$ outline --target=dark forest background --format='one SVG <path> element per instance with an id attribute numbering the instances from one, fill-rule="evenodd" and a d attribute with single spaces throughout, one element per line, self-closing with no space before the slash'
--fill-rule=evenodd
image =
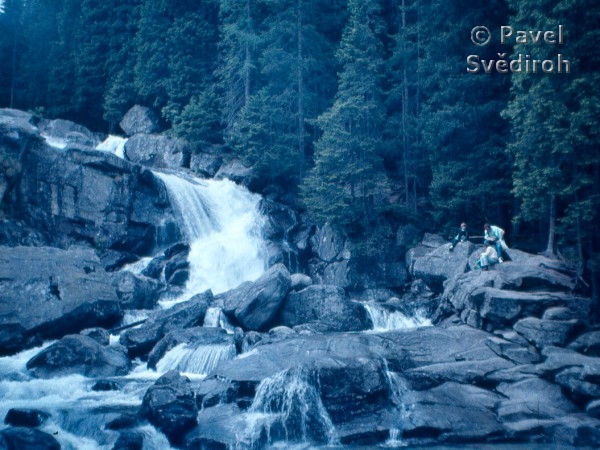
<path id="1" fill-rule="evenodd" d="M 118 134 L 121 116 L 136 103 L 158 111 L 168 133 L 187 139 L 198 152 L 217 146 L 254 166 L 266 186 L 276 186 L 292 194 L 316 220 L 335 223 L 370 253 L 384 247 L 399 225 L 411 223 L 449 237 L 461 221 L 467 221 L 477 235 L 486 221 L 506 228 L 510 244 L 532 251 L 543 251 L 579 261 L 598 293 L 600 202 L 600 29 L 600 9 L 594 0 L 134 0 L 5 0 L 0 20 L 0 106 L 28 110 L 47 118 L 72 119 L 96 131 Z M 521 53 L 556 61 L 559 52 L 571 63 L 571 74 L 467 74 L 466 56 L 477 53 L 482 59 L 496 59 L 505 52 L 507 60 Z M 511 25 L 517 30 L 557 30 L 560 23 L 565 29 L 565 45 L 499 45 L 500 25 Z M 471 28 L 485 24 L 494 33 L 490 45 L 478 48 L 470 40 Z"/>

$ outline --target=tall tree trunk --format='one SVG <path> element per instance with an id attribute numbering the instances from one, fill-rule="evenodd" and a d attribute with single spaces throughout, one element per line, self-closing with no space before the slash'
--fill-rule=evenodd
<path id="1" fill-rule="evenodd" d="M 304 104 L 303 99 L 304 93 L 303 70 L 303 53 L 302 12 L 302 0 L 297 0 L 297 91 L 298 99 L 297 110 L 298 118 L 297 141 L 299 155 L 301 155 L 304 159 Z"/>
<path id="2" fill-rule="evenodd" d="M 251 59 L 250 44 L 246 38 L 245 45 L 245 52 L 244 75 L 244 106 L 248 106 L 250 98 L 251 72 Z M 250 26 L 251 21 L 251 17 L 250 13 L 251 11 L 250 0 L 246 0 L 246 15 L 248 26 Z"/>
<path id="3" fill-rule="evenodd" d="M 548 234 L 547 247 L 544 254 L 549 257 L 555 257 L 555 245 L 556 211 L 556 195 L 551 193 L 549 201 L 549 213 Z"/>
<path id="4" fill-rule="evenodd" d="M 403 79 L 402 102 L 402 117 L 401 115 L 402 129 L 403 164 L 404 174 L 404 179 L 405 201 L 406 205 L 409 205 L 410 201 L 409 190 L 409 180 L 408 157 L 408 147 L 406 127 L 406 122 L 408 99 L 407 74 L 405 65 L 403 68 Z M 402 28 L 405 32 L 406 27 L 406 23 L 405 0 L 402 0 L 401 7 L 402 8 L 401 17 Z M 404 41 L 403 43 L 403 52 L 404 50 Z"/>

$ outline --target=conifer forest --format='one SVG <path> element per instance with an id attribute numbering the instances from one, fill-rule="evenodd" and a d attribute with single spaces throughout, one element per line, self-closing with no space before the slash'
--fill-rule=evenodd
<path id="1" fill-rule="evenodd" d="M 600 7 L 595 0 L 6 0 L 0 3 L 0 108 L 21 109 L 43 117 L 73 120 L 96 132 L 120 135 L 119 121 L 134 104 L 147 106 L 158 114 L 164 130 L 189 142 L 196 153 L 210 149 L 235 156 L 260 174 L 260 193 L 278 192 L 280 198 L 309 214 L 318 223 L 331 222 L 344 232 L 366 256 L 384 251 L 398 224 L 409 224 L 450 237 L 464 220 L 474 235 L 482 234 L 485 221 L 505 228 L 509 245 L 578 262 L 596 300 L 599 294 L 600 248 L 600 63 Z M 481 45 L 476 27 L 484 27 L 490 32 L 488 45 Z"/>

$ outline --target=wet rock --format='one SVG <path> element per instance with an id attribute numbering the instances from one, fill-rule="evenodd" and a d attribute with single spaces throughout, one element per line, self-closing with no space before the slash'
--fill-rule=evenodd
<path id="1" fill-rule="evenodd" d="M 152 110 L 146 107 L 138 105 L 135 105 L 125 114 L 119 125 L 124 132 L 129 136 L 132 136 L 137 133 L 145 133 L 149 134 L 158 132 L 160 129 L 158 118 Z"/>
<path id="2" fill-rule="evenodd" d="M 454 251 L 450 252 L 447 243 L 432 250 L 421 257 L 416 257 L 410 265 L 411 269 L 410 273 L 414 279 L 422 279 L 432 290 L 442 293 L 444 282 L 457 276 L 469 270 L 468 263 L 468 258 L 475 250 L 475 246 L 469 242 L 465 242 L 455 247 Z"/>
<path id="3" fill-rule="evenodd" d="M 144 436 L 138 432 L 132 431 L 126 431 L 120 433 L 118 438 L 114 445 L 113 444 L 112 450 L 142 450 L 144 443 Z"/>
<path id="4" fill-rule="evenodd" d="M 189 167 L 191 151 L 188 143 L 181 139 L 163 135 L 145 134 L 136 134 L 126 141 L 124 149 L 124 153 L 127 160 L 149 167 L 160 168 L 169 168 L 173 169 L 185 167 Z"/>
<path id="5" fill-rule="evenodd" d="M 312 279 L 308 276 L 300 273 L 296 273 L 291 275 L 291 284 L 290 288 L 293 290 L 301 290 L 312 285 Z"/>
<path id="6" fill-rule="evenodd" d="M 120 343 L 126 347 L 130 356 L 133 357 L 145 355 L 149 353 L 159 340 L 171 331 L 199 326 L 203 323 L 206 312 L 213 297 L 211 291 L 196 295 L 189 300 L 175 305 L 169 309 L 155 312 L 151 317 L 138 328 L 131 329 L 124 332 L 120 338 Z"/>
<path id="7" fill-rule="evenodd" d="M 363 306 L 348 299 L 343 289 L 335 286 L 314 285 L 297 292 L 291 292 L 286 299 L 280 311 L 282 325 L 290 327 L 309 324 L 321 331 L 357 331 L 371 328 L 372 324 Z"/>
<path id="8" fill-rule="evenodd" d="M 21 156 L 23 172 L 19 182 L 19 200 L 12 205 L 25 222 L 41 231 L 51 239 L 53 245 L 65 247 L 75 242 L 92 244 L 99 249 L 110 249 L 142 255 L 150 252 L 158 245 L 168 244 L 169 234 L 161 231 L 175 223 L 164 184 L 156 180 L 153 174 L 108 152 L 86 148 L 70 147 L 63 150 L 37 144 Z"/>
<path id="9" fill-rule="evenodd" d="M 214 176 L 215 179 L 229 179 L 248 188 L 250 188 L 257 183 L 257 178 L 252 167 L 247 167 L 238 160 L 233 160 L 223 163 L 217 172 Z"/>
<path id="10" fill-rule="evenodd" d="M 452 442 L 458 439 L 468 441 L 484 441 L 502 433 L 503 427 L 496 417 L 495 410 L 496 405 L 502 398 L 497 394 L 478 387 L 449 382 L 432 389 L 422 392 L 411 392 L 408 402 L 411 406 L 403 430 L 403 437 L 409 438 L 414 437 L 428 436 L 435 442 Z"/>
<path id="11" fill-rule="evenodd" d="M 234 404 L 225 404 L 203 409 L 198 416 L 198 425 L 185 436 L 182 448 L 189 450 L 201 448 L 208 450 L 225 450 L 240 444 L 240 434 L 247 428 L 247 423 L 241 415 L 242 412 L 238 406 Z"/>
<path id="12" fill-rule="evenodd" d="M 219 328 L 194 327 L 183 330 L 174 330 L 165 335 L 154 347 L 150 353 L 148 359 L 148 367 L 156 370 L 156 365 L 165 355 L 168 351 L 181 344 L 187 344 L 192 347 L 209 346 L 233 346 L 233 336 L 227 333 L 226 330 Z"/>
<path id="13" fill-rule="evenodd" d="M 513 328 L 526 339 L 537 347 L 541 348 L 554 345 L 563 346 L 569 341 L 578 325 L 578 320 L 561 321 L 555 320 L 545 320 L 532 317 L 528 317 L 518 321 Z"/>
<path id="14" fill-rule="evenodd" d="M 0 299 L 0 309 L 3 319 L 3 332 L 9 332 L 7 327 L 12 326 L 14 330 L 21 338 L 16 340 L 26 345 L 30 337 L 37 336 L 47 339 L 56 339 L 70 333 L 75 333 L 90 327 L 109 327 L 117 323 L 122 314 L 113 284 L 112 276 L 105 272 L 93 250 L 80 247 L 63 250 L 47 247 L 3 247 L 0 251 L 0 277 L 3 293 Z M 12 343 L 0 351 L 7 354 L 11 350 L 23 348 Z"/>
<path id="15" fill-rule="evenodd" d="M 197 424 L 198 409 L 196 405 L 195 395 L 192 389 L 188 378 L 180 375 L 175 371 L 169 371 L 157 380 L 155 384 L 149 388 L 144 397 L 140 413 L 144 417 L 152 424 L 166 435 L 171 443 L 176 444 L 181 442 L 183 435 Z"/>
<path id="16" fill-rule="evenodd" d="M 41 120 L 38 125 L 40 132 L 52 138 L 64 140 L 67 144 L 71 143 L 90 147 L 94 147 L 101 142 L 103 136 L 93 133 L 85 127 L 74 122 L 62 119 L 56 119 L 52 120 Z"/>
<path id="17" fill-rule="evenodd" d="M 94 340 L 86 336 L 78 335 L 69 335 L 47 347 L 27 362 L 27 369 L 35 376 L 39 378 L 52 378 L 75 373 L 90 377 L 107 377 L 127 374 L 131 368 L 131 364 L 124 351 L 114 347 L 106 347 L 99 344 Z"/>
<path id="18" fill-rule="evenodd" d="M 213 178 L 218 172 L 223 163 L 223 159 L 221 156 L 212 154 L 204 153 L 193 153 L 191 156 L 190 169 L 195 173 L 202 177 L 209 178 Z"/>
<path id="19" fill-rule="evenodd" d="M 15 427 L 0 430 L 0 445 L 3 444 L 2 440 L 4 440 L 5 448 L 9 450 L 15 449 L 22 450 L 61 450 L 61 445 L 53 436 L 49 434 L 34 428 Z"/>
<path id="20" fill-rule="evenodd" d="M 254 282 L 247 282 L 224 294 L 224 313 L 233 318 L 246 330 L 263 331 L 269 328 L 291 286 L 291 277 L 287 269 L 281 263 L 270 269 Z"/>
<path id="21" fill-rule="evenodd" d="M 569 344 L 567 348 L 573 350 L 591 357 L 600 357 L 600 331 L 591 331 L 578 336 L 575 340 Z"/>
<path id="22" fill-rule="evenodd" d="M 119 303 L 122 309 L 152 309 L 156 307 L 161 293 L 165 290 L 165 286 L 157 280 L 141 275 L 137 275 L 128 271 L 122 271 L 117 275 L 116 288 L 116 292 L 119 299 Z"/>
<path id="23" fill-rule="evenodd" d="M 498 337 L 489 337 L 486 341 L 487 346 L 491 349 L 499 356 L 507 359 L 516 364 L 534 364 L 542 361 L 542 357 L 535 350 L 514 342 L 511 342 Z"/>
<path id="24" fill-rule="evenodd" d="M 80 334 L 91 338 L 103 346 L 108 346 L 110 343 L 110 333 L 106 329 L 100 328 L 90 328 L 81 331 Z"/>
<path id="25" fill-rule="evenodd" d="M 7 413 L 7 414 L 3 422 L 9 425 L 17 427 L 28 427 L 33 428 L 41 426 L 49 417 L 49 414 L 43 411 L 35 409 L 23 409 L 11 408 Z"/>
<path id="26" fill-rule="evenodd" d="M 542 419 L 552 419 L 561 417 L 578 412 L 578 408 L 568 399 L 563 394 L 560 387 L 547 381 L 537 378 L 531 378 L 508 384 L 502 384 L 497 387 L 497 391 L 506 397 L 499 402 L 498 411 L 498 417 L 504 422 L 517 422 L 533 418 Z"/>

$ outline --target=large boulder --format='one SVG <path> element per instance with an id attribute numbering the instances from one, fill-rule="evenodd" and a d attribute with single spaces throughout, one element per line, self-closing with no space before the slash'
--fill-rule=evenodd
<path id="1" fill-rule="evenodd" d="M 358 331 L 372 328 L 372 324 L 364 307 L 359 303 L 351 301 L 346 295 L 345 291 L 341 287 L 326 285 L 314 285 L 297 292 L 290 292 L 280 312 L 282 325 L 293 327 L 301 325 L 309 325 L 311 329 L 322 331 Z"/>
<path id="2" fill-rule="evenodd" d="M 154 112 L 149 108 L 138 105 L 134 105 L 124 116 L 119 124 L 121 128 L 128 136 L 132 136 L 138 133 L 143 133 L 148 134 L 160 131 L 160 127 L 158 118 Z"/>
<path id="3" fill-rule="evenodd" d="M 152 278 L 146 277 L 142 275 L 138 275 L 128 271 L 123 271 L 117 275 L 116 290 L 119 300 L 122 309 L 154 309 L 156 306 L 161 293 L 165 288 L 164 284 Z"/>
<path id="4" fill-rule="evenodd" d="M 568 273 L 568 265 L 539 256 L 528 255 L 517 250 L 509 250 L 513 261 L 497 265 L 490 271 L 473 270 L 450 279 L 445 286 L 440 309 L 441 314 L 455 313 L 466 323 L 475 327 L 493 330 L 512 327 L 519 322 L 518 331 L 527 337 L 530 342 L 536 342 L 542 346 L 550 344 L 566 344 L 576 331 L 588 323 L 591 305 L 590 299 L 573 295 L 574 279 Z"/>
<path id="5" fill-rule="evenodd" d="M 0 109 L 0 168 L 0 207 L 7 207 L 11 200 L 15 202 L 16 198 L 10 199 L 17 194 L 15 189 L 22 171 L 22 165 L 21 160 L 22 154 L 30 148 L 40 144 L 42 140 L 37 129 L 34 124 L 34 120 L 31 114 L 22 111 L 11 109 Z"/>
<path id="6" fill-rule="evenodd" d="M 74 122 L 62 119 L 46 120 L 45 119 L 40 121 L 37 125 L 41 133 L 51 141 L 63 142 L 65 145 L 70 144 L 74 144 L 81 145 L 93 148 L 101 141 L 102 136 L 95 134 L 85 127 Z"/>
<path id="7" fill-rule="evenodd" d="M 312 257 L 308 262 L 308 267 L 311 278 L 318 284 L 339 286 L 345 289 L 360 291 L 367 289 L 402 289 L 408 280 L 408 276 L 401 247 L 391 247 L 374 257 L 352 252 L 349 240 L 340 231 L 327 222 L 323 227 L 318 227 L 310 239 L 310 244 L 312 251 Z"/>
<path id="8" fill-rule="evenodd" d="M 127 160 L 146 166 L 158 168 L 174 168 L 189 167 L 191 150 L 187 142 L 181 139 L 163 135 L 143 134 L 137 134 L 128 139 L 124 148 L 124 153 Z"/>
<path id="9" fill-rule="evenodd" d="M 484 441 L 488 438 L 493 438 L 503 432 L 503 426 L 497 419 L 495 411 L 497 403 L 501 400 L 501 396 L 491 391 L 474 386 L 451 382 L 447 382 L 430 390 L 413 392 L 407 395 L 403 400 L 411 406 L 403 426 L 403 437 L 423 439 L 424 443 L 456 442 L 458 438 L 465 441 Z"/>
<path id="10" fill-rule="evenodd" d="M 130 356 L 134 357 L 148 354 L 159 341 L 170 332 L 176 330 L 190 328 L 202 325 L 208 308 L 213 298 L 211 290 L 197 295 L 187 301 L 181 302 L 169 309 L 156 312 L 139 327 L 125 331 L 120 337 L 120 343 L 124 345 L 128 350 Z"/>
<path id="11" fill-rule="evenodd" d="M 35 428 L 19 427 L 10 427 L 0 431 L 0 448 L 8 450 L 61 450 L 61 444 L 51 435 Z"/>
<path id="12" fill-rule="evenodd" d="M 414 279 L 421 279 L 432 289 L 437 292 L 442 292 L 443 288 L 444 282 L 457 276 L 469 270 L 468 260 L 470 255 L 475 251 L 476 247 L 471 242 L 464 242 L 457 245 L 451 253 L 447 244 L 437 247 L 420 257 L 415 257 L 413 262 L 410 264 L 411 270 L 411 274 Z"/>
<path id="13" fill-rule="evenodd" d="M 231 356 L 235 355 L 234 339 L 232 334 L 228 334 L 225 329 L 210 327 L 195 327 L 182 330 L 175 330 L 170 332 L 158 342 L 149 355 L 148 360 L 148 368 L 156 369 L 159 361 L 172 349 L 183 344 L 187 347 L 193 349 L 203 348 L 207 350 L 205 354 L 206 358 L 197 357 L 193 363 L 200 369 L 211 366 L 219 360 L 215 361 L 211 357 L 219 355 L 218 349 L 226 349 L 226 355 Z M 217 350 L 213 353 L 209 350 Z M 208 359 L 211 361 L 205 361 L 202 359 Z"/>
<path id="14" fill-rule="evenodd" d="M 19 185 L 19 200 L 13 206 L 26 222 L 48 235 L 55 245 L 63 247 L 72 242 L 92 243 L 97 249 L 113 249 L 142 255 L 152 252 L 156 246 L 168 244 L 170 239 L 177 238 L 176 233 L 166 232 L 177 227 L 164 184 L 156 179 L 153 173 L 107 152 L 76 147 L 58 149 L 42 145 L 34 145 L 21 155 L 23 170 Z"/>
<path id="15" fill-rule="evenodd" d="M 291 275 L 283 264 L 278 264 L 272 267 L 254 282 L 247 282 L 224 294 L 224 303 L 223 312 L 234 319 L 246 330 L 264 331 L 271 326 L 280 306 L 291 287 Z"/>
<path id="16" fill-rule="evenodd" d="M 175 371 L 170 371 L 158 379 L 154 385 L 149 388 L 144 397 L 140 413 L 144 417 L 152 424 L 166 435 L 171 443 L 176 444 L 180 442 L 184 434 L 196 425 L 198 412 L 194 393 L 188 378 L 180 375 Z"/>
<path id="17" fill-rule="evenodd" d="M 120 320 L 122 313 L 113 283 L 113 277 L 105 271 L 93 250 L 81 247 L 73 247 L 68 250 L 46 247 L 2 247 L 0 251 L 0 278 L 2 285 L 0 296 L 1 335 L 12 329 L 25 345 L 28 339 L 37 336 L 46 339 L 54 339 L 92 327 L 99 326 L 109 327 L 114 325 Z M 5 342 L 0 351 L 4 354 L 19 350 L 20 346 L 14 348 L 14 341 L 1 339 Z"/>
<path id="18" fill-rule="evenodd" d="M 94 378 L 115 376 L 128 374 L 131 364 L 123 348 L 107 346 L 103 346 L 93 339 L 82 335 L 71 335 L 65 337 L 41 351 L 27 362 L 27 369 L 35 376 L 39 378 L 52 378 L 75 373 Z"/>

